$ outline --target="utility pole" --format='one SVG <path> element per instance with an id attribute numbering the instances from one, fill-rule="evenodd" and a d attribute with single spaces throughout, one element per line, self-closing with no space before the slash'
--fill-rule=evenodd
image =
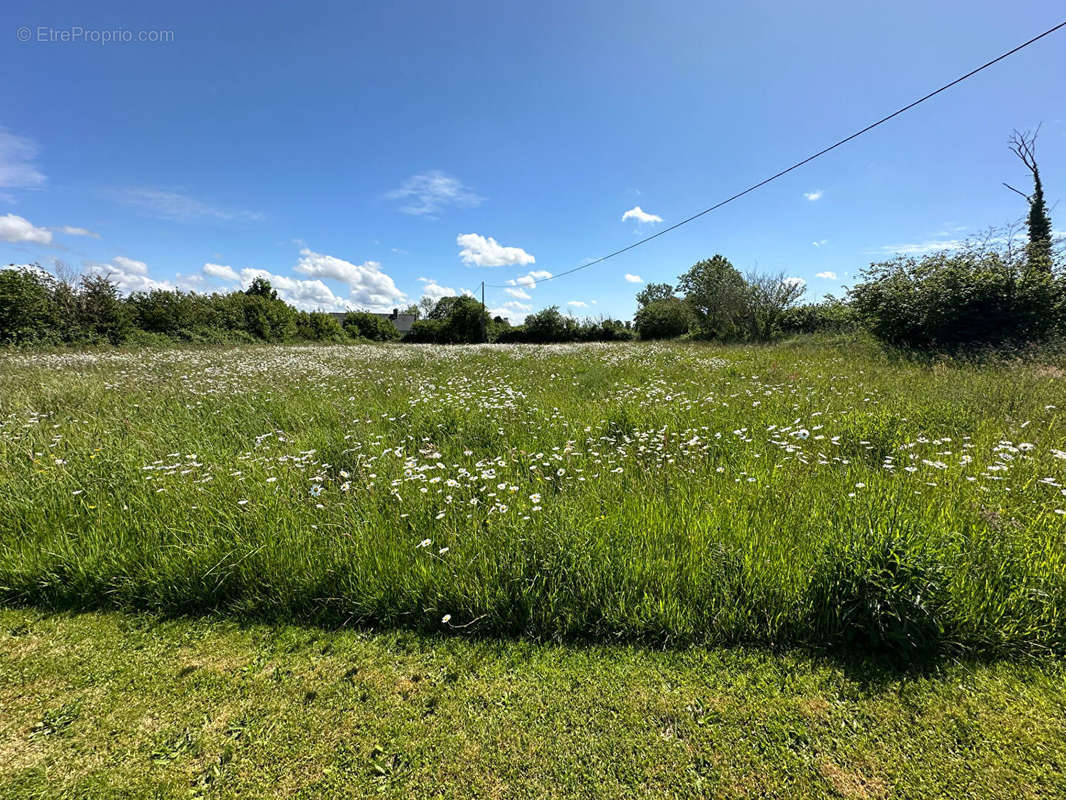
<path id="1" fill-rule="evenodd" d="M 482 342 L 487 341 L 488 330 L 487 332 L 487 310 L 485 304 L 485 282 L 481 281 L 481 300 L 483 313 L 482 318 L 482 334 L 481 338 Z"/>

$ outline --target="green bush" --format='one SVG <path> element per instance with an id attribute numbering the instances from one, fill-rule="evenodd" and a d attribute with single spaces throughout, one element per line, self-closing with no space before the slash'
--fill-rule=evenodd
<path id="1" fill-rule="evenodd" d="M 528 341 L 525 327 L 521 325 L 498 329 L 493 341 L 500 344 L 507 344 L 524 343 Z"/>
<path id="2" fill-rule="evenodd" d="M 0 342 L 5 344 L 58 343 L 61 339 L 61 322 L 54 298 L 57 281 L 38 267 L 20 267 L 0 269 Z"/>
<path id="3" fill-rule="evenodd" d="M 635 325 L 637 333 L 641 339 L 669 339 L 678 337 L 688 332 L 692 319 L 692 313 L 688 305 L 678 297 L 670 297 L 664 299 L 654 300 L 641 307 L 635 315 Z"/>
<path id="4" fill-rule="evenodd" d="M 443 324 L 441 320 L 431 319 L 421 319 L 414 322 L 411 328 L 404 336 L 403 341 L 413 343 L 425 343 L 429 344 L 440 343 L 441 339 L 441 331 Z"/>
<path id="5" fill-rule="evenodd" d="M 862 273 L 863 281 L 851 290 L 850 297 L 856 312 L 879 339 L 896 346 L 937 351 L 951 351 L 965 348 L 1021 344 L 1043 340 L 1061 328 L 1064 284 L 1061 272 L 1029 268 L 1024 253 L 985 243 L 971 243 L 956 251 L 936 253 L 918 258 L 901 256 L 889 261 L 873 264 Z"/>
<path id="6" fill-rule="evenodd" d="M 297 334 L 299 338 L 314 341 L 331 341 L 336 342 L 343 341 L 349 338 L 341 324 L 330 313 L 316 312 L 300 312 L 297 321 Z"/>
<path id="7" fill-rule="evenodd" d="M 525 341 L 533 343 L 553 343 L 577 341 L 579 337 L 576 321 L 561 314 L 557 306 L 551 306 L 526 317 L 524 323 Z"/>
<path id="8" fill-rule="evenodd" d="M 787 334 L 840 333 L 854 330 L 861 325 L 854 308 L 850 304 L 838 299 L 830 298 L 821 302 L 805 304 L 786 309 L 779 322 L 780 333 Z"/>
<path id="9" fill-rule="evenodd" d="M 440 299 L 424 320 L 417 320 L 404 338 L 405 341 L 419 343 L 456 344 L 485 342 L 489 340 L 490 330 L 494 333 L 499 327 L 499 323 L 494 324 L 480 302 L 471 296 L 448 296 Z"/>
<path id="10" fill-rule="evenodd" d="M 343 329 L 351 336 L 366 339 L 372 341 L 394 341 L 399 339 L 401 335 L 392 322 L 369 312 L 348 312 L 344 318 Z"/>

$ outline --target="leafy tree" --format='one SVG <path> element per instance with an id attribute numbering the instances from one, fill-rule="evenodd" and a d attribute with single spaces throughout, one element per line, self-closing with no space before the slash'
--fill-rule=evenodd
<path id="1" fill-rule="evenodd" d="M 754 339 L 765 341 L 770 340 L 777 331 L 779 323 L 784 313 L 798 301 L 805 291 L 805 282 L 789 278 L 782 272 L 775 275 L 750 273 L 747 279 L 746 317 L 749 336 Z"/>
<path id="2" fill-rule="evenodd" d="M 53 298 L 56 282 L 52 277 L 38 266 L 18 267 L 13 266 L 0 270 L 0 342 L 11 344 L 24 344 L 58 339 L 59 320 Z"/>
<path id="3" fill-rule="evenodd" d="M 747 306 L 748 288 L 742 276 L 725 257 L 717 254 L 712 258 L 698 262 L 679 278 L 678 288 L 683 294 L 695 317 L 695 326 L 700 336 L 706 338 L 732 338 L 741 333 Z"/>
<path id="4" fill-rule="evenodd" d="M 78 291 L 79 307 L 78 319 L 79 327 L 94 340 L 106 340 L 113 344 L 119 344 L 124 340 L 132 328 L 129 312 L 119 296 L 117 285 L 106 275 L 93 274 L 82 277 Z"/>
<path id="5" fill-rule="evenodd" d="M 262 297 L 270 300 L 274 300 L 278 299 L 277 291 L 273 289 L 271 284 L 268 279 L 261 277 L 255 277 L 244 293 L 249 296 Z"/>
<path id="6" fill-rule="evenodd" d="M 669 283 L 649 283 L 635 296 L 639 307 L 644 307 L 655 301 L 664 300 L 674 297 L 674 289 Z"/>
<path id="7" fill-rule="evenodd" d="M 420 318 L 427 319 L 436 306 L 436 302 L 430 296 L 423 296 L 418 303 L 418 307 L 420 311 Z"/>
<path id="8" fill-rule="evenodd" d="M 557 306 L 552 306 L 527 316 L 524 321 L 525 341 L 536 343 L 550 343 L 572 341 L 577 340 L 577 326 L 575 320 L 561 314 Z"/>
<path id="9" fill-rule="evenodd" d="M 296 333 L 296 311 L 282 300 L 257 294 L 252 296 L 244 295 L 242 304 L 244 313 L 245 323 L 243 330 L 254 337 L 265 341 L 278 342 L 293 338 Z"/>
<path id="10" fill-rule="evenodd" d="M 487 333 L 490 320 L 488 313 L 477 299 L 469 296 L 463 296 L 452 298 L 442 298 L 442 302 L 446 299 L 451 300 L 448 316 L 443 321 L 441 332 L 445 343 L 473 343 L 487 341 Z"/>
<path id="11" fill-rule="evenodd" d="M 405 337 L 405 341 L 416 342 L 433 342 L 444 344 L 474 343 L 488 341 L 492 322 L 488 314 L 479 301 L 470 296 L 444 296 L 435 303 L 422 320 L 418 320 Z"/>
<path id="12" fill-rule="evenodd" d="M 419 304 L 411 304 L 400 313 L 413 316 L 417 319 L 422 315 L 422 310 Z"/>
<path id="13" fill-rule="evenodd" d="M 635 314 L 635 324 L 636 330 L 641 339 L 666 339 L 675 338 L 688 332 L 692 318 L 691 308 L 679 298 L 672 296 L 655 300 L 643 305 Z"/>
<path id="14" fill-rule="evenodd" d="M 450 316 L 453 307 L 459 298 L 456 296 L 444 296 L 437 300 L 425 315 L 425 319 L 445 320 Z"/>

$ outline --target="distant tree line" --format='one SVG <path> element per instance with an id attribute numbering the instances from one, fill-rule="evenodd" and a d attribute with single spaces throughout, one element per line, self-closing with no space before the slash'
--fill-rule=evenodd
<path id="1" fill-rule="evenodd" d="M 265 279 L 258 278 L 244 291 L 210 294 L 160 289 L 121 296 L 115 283 L 106 275 L 93 274 L 74 279 L 56 277 L 37 266 L 0 269 L 0 343 L 17 345 L 162 344 L 173 342 L 340 341 L 350 336 L 330 314 L 300 311 L 285 303 Z"/>
<path id="2" fill-rule="evenodd" d="M 952 249 L 920 256 L 901 256 L 867 266 L 844 297 L 803 304 L 804 282 L 784 274 L 740 273 L 722 254 L 700 261 L 678 277 L 677 284 L 649 283 L 636 296 L 638 308 L 632 322 L 604 318 L 579 320 L 552 306 L 527 316 L 519 326 L 489 312 L 472 296 L 425 298 L 405 312 L 420 317 L 403 337 L 390 321 L 372 313 L 351 311 L 340 322 L 330 313 L 299 311 L 282 300 L 267 280 L 258 277 L 243 291 L 209 294 L 160 289 L 123 296 L 107 275 L 93 274 L 76 279 L 51 274 L 37 266 L 0 269 L 0 345 L 161 344 L 172 342 L 402 341 L 434 344 L 599 342 L 685 338 L 702 340 L 763 342 L 787 335 L 865 330 L 894 347 L 935 351 L 1022 344 L 1066 336 L 1066 267 L 1062 245 L 1056 246 L 1036 157 L 1037 132 L 1014 132 L 1008 144 L 1034 180 L 1031 194 L 1007 186 L 1028 201 L 1025 247 L 1015 244 L 1015 230 L 993 232 Z"/>
<path id="3" fill-rule="evenodd" d="M 178 342 L 186 343 L 403 341 L 417 343 L 452 344 L 487 342 L 522 342 L 615 341 L 635 338 L 631 324 L 609 319 L 579 320 L 561 314 L 556 306 L 528 316 L 523 325 L 513 326 L 503 317 L 492 317 L 473 297 L 447 297 L 405 311 L 423 317 L 403 336 L 391 321 L 375 313 L 350 311 L 340 321 L 331 313 L 301 311 L 283 301 L 265 278 L 256 278 L 243 292 L 204 294 L 173 289 L 159 289 L 122 296 L 116 284 L 107 275 L 91 274 L 75 279 L 55 276 L 36 265 L 0 269 L 0 345 L 33 346 L 94 345 L 162 345 Z"/>

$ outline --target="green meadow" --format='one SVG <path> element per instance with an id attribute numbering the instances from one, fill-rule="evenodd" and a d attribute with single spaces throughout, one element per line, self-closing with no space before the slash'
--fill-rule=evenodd
<path id="1" fill-rule="evenodd" d="M 232 616 L 241 619 L 519 637 L 538 642 L 628 642 L 647 645 L 796 645 L 878 652 L 902 661 L 956 654 L 1004 655 L 1061 651 L 1066 638 L 1066 427 L 1066 389 L 1056 362 L 920 363 L 893 358 L 860 342 L 834 346 L 802 342 L 765 347 L 633 344 L 437 347 L 394 345 L 271 347 L 6 355 L 0 362 L 0 593 L 6 603 L 61 610 L 107 609 Z"/>

